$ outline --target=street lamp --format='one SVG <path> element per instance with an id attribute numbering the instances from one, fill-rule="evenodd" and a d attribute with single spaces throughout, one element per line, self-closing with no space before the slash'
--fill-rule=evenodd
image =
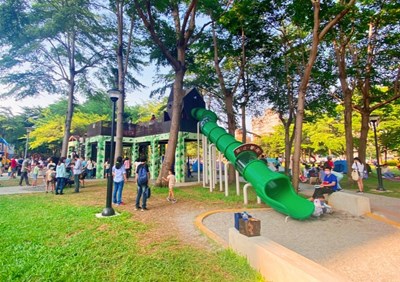
<path id="1" fill-rule="evenodd" d="M 27 157 L 28 149 L 29 139 L 29 135 L 31 131 L 32 133 L 33 127 L 25 127 L 27 133 L 26 142 L 25 150 L 24 155 L 24 159 L 28 158 Z"/>
<path id="2" fill-rule="evenodd" d="M 383 184 L 382 176 L 380 164 L 380 156 L 379 152 L 377 136 L 376 131 L 376 127 L 378 124 L 379 120 L 379 116 L 371 115 L 369 118 L 369 120 L 373 127 L 374 133 L 375 146 L 376 150 L 377 167 L 378 187 L 376 190 L 381 191 L 385 191 Z"/>
<path id="3" fill-rule="evenodd" d="M 112 113 L 111 128 L 110 152 L 110 169 L 112 169 L 114 161 L 114 140 L 115 128 L 114 123 L 115 125 L 115 119 L 116 103 L 119 98 L 121 94 L 119 90 L 115 89 L 114 89 L 107 91 L 111 101 L 112 101 L 113 107 Z M 106 206 L 103 210 L 102 212 L 102 216 L 111 216 L 115 215 L 115 212 L 111 205 L 112 197 L 112 173 L 109 173 L 108 176 L 107 183 L 107 187 Z"/>

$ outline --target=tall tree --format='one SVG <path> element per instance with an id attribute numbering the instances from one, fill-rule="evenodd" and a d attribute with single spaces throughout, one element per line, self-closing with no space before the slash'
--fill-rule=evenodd
<path id="1" fill-rule="evenodd" d="M 102 36 L 103 29 L 98 20 L 98 16 L 92 12 L 92 2 L 88 0 L 74 0 L 70 1 L 50 0 L 40 0 L 32 2 L 28 2 L 17 0 L 12 0 L 0 5 L 5 17 L 1 17 L 0 29 L 2 49 L 0 64 L 0 71 L 4 73 L 0 82 L 9 86 L 8 91 L 2 95 L 13 96 L 19 99 L 28 96 L 32 96 L 42 93 L 65 93 L 68 98 L 68 102 L 64 127 L 64 135 L 61 155 L 66 156 L 71 127 L 72 118 L 74 110 L 75 94 L 77 90 L 82 90 L 88 82 L 87 77 L 89 69 L 97 65 L 104 57 L 104 49 L 102 43 Z M 17 18 L 11 21 L 7 20 L 18 14 Z"/>
<path id="2" fill-rule="evenodd" d="M 302 128 L 304 117 L 306 94 L 311 74 L 312 69 L 317 57 L 318 49 L 320 43 L 331 28 L 339 22 L 349 11 L 355 3 L 355 0 L 351 0 L 344 6 L 340 5 L 340 12 L 335 15 L 331 20 L 327 19 L 323 22 L 323 27 L 321 27 L 320 6 L 320 0 L 312 0 L 313 14 L 312 42 L 307 64 L 304 70 L 298 91 L 298 101 L 295 128 L 294 150 L 293 159 L 293 185 L 296 189 L 298 188 L 299 180 L 297 176 L 300 175 L 300 160 L 301 152 L 302 132 Z"/>
<path id="3" fill-rule="evenodd" d="M 115 149 L 115 158 L 122 156 L 123 150 L 123 124 L 125 120 L 125 110 L 126 90 L 130 88 L 135 88 L 144 86 L 132 75 L 132 70 L 141 70 L 141 66 L 145 63 L 141 60 L 143 48 L 136 48 L 139 44 L 140 39 L 134 36 L 134 34 L 138 34 L 137 18 L 131 3 L 129 1 L 121 0 L 116 0 L 111 3 L 112 7 L 117 19 L 116 26 L 117 43 L 115 47 L 115 56 L 117 63 L 117 69 L 115 70 L 114 76 L 116 80 L 113 84 L 117 87 L 121 94 L 120 98 L 117 102 L 117 117 L 116 136 L 115 140 L 116 144 Z"/>
<path id="4" fill-rule="evenodd" d="M 196 16 L 198 0 L 184 1 L 162 1 L 154 3 L 149 0 L 134 0 L 134 4 L 137 12 L 148 32 L 153 43 L 153 51 L 161 52 L 162 57 L 159 62 L 162 63 L 168 63 L 174 70 L 173 100 L 170 135 L 161 172 L 156 183 L 161 183 L 162 176 L 167 174 L 168 170 L 172 167 L 174 161 L 180 123 L 182 103 L 185 93 L 183 89 L 183 82 L 187 67 L 187 53 L 192 43 L 199 37 L 195 36 L 196 20 Z"/>
<path id="5" fill-rule="evenodd" d="M 345 105 L 345 121 L 347 150 L 346 155 L 350 167 L 353 157 L 352 113 L 353 109 L 361 114 L 360 140 L 358 150 L 358 156 L 364 161 L 366 157 L 367 140 L 369 127 L 368 123 L 371 113 L 400 98 L 399 84 L 400 74 L 399 59 L 400 17 L 398 12 L 399 6 L 395 1 L 362 1 L 344 23 L 337 26 L 333 41 L 341 90 L 335 95 Z"/>

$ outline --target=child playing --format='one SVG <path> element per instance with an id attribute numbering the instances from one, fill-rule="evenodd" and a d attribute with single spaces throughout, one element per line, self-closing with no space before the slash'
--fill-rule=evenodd
<path id="1" fill-rule="evenodd" d="M 169 192 L 167 199 L 168 202 L 176 203 L 176 199 L 175 199 L 173 190 L 176 180 L 174 173 L 172 170 L 170 170 L 168 171 L 168 175 L 165 179 L 165 177 L 163 177 L 163 180 L 168 182 Z"/>
<path id="2" fill-rule="evenodd" d="M 37 181 L 39 173 L 39 166 L 37 162 L 36 163 L 35 161 L 33 170 L 32 175 L 33 181 L 32 186 L 36 187 L 37 185 Z"/>
<path id="3" fill-rule="evenodd" d="M 47 169 L 45 177 L 46 181 L 46 193 L 48 193 L 48 191 L 52 191 L 50 192 L 53 193 L 55 188 L 54 186 L 55 182 L 55 175 L 54 166 L 50 166 L 48 170 Z"/>
<path id="4" fill-rule="evenodd" d="M 8 168 L 8 179 L 11 179 L 12 173 L 12 169 L 11 164 Z"/>

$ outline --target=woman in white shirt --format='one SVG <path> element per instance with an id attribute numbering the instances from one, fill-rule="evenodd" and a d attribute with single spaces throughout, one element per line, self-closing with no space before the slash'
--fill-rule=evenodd
<path id="1" fill-rule="evenodd" d="M 352 165 L 352 169 L 358 171 L 359 177 L 359 178 L 357 182 L 359 190 L 358 189 L 357 193 L 363 193 L 364 188 L 363 185 L 363 181 L 364 165 L 358 157 L 354 158 L 354 161 Z"/>
<path id="2" fill-rule="evenodd" d="M 123 160 L 121 156 L 120 155 L 117 159 L 116 164 L 113 166 L 112 171 L 113 180 L 114 184 L 113 199 L 113 203 L 117 205 L 125 205 L 122 201 L 122 193 L 124 185 L 124 184 L 127 180 L 126 176 L 126 172 L 125 168 L 123 164 Z"/>

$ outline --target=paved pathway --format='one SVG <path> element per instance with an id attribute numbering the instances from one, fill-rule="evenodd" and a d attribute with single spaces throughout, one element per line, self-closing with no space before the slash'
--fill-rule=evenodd
<path id="1" fill-rule="evenodd" d="M 363 196 L 370 198 L 372 213 L 380 217 L 363 216 L 356 217 L 340 211 L 336 211 L 332 214 L 327 214 L 317 218 L 312 217 L 303 221 L 294 220 L 271 209 L 252 209 L 247 211 L 261 221 L 261 236 L 276 242 L 281 245 L 298 253 L 347 278 L 351 281 L 399 281 L 398 270 L 398 259 L 400 255 L 400 246 L 399 242 L 400 234 L 400 199 L 365 193 Z M 204 215 L 202 223 L 206 229 L 206 234 L 224 246 L 228 246 L 228 230 L 233 227 L 233 211 L 223 211 L 209 212 Z M 308 196 L 312 195 L 314 189 L 313 185 L 302 184 L 300 192 Z M 356 193 L 353 191 L 344 191 L 336 193 Z M 391 221 L 382 220 L 383 217 Z"/>

